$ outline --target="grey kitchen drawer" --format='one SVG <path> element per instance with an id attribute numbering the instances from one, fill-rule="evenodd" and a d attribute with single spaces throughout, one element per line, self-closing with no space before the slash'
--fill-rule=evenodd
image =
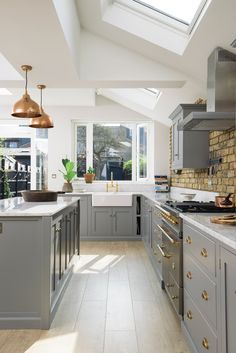
<path id="1" fill-rule="evenodd" d="M 196 348 L 199 353 L 207 353 L 205 352 L 214 353 L 218 353 L 217 338 L 214 332 L 208 323 L 204 318 L 191 298 L 187 291 L 185 289 L 184 294 L 184 323 L 189 333 Z"/>
<path id="2" fill-rule="evenodd" d="M 160 229 L 159 229 L 157 224 L 153 222 L 152 223 L 152 237 L 158 241 L 158 243 L 161 241 L 162 237 L 162 233 Z"/>
<path id="3" fill-rule="evenodd" d="M 216 245 L 214 241 L 209 239 L 202 233 L 191 226 L 184 223 L 183 231 L 183 235 L 184 253 L 190 253 L 196 258 L 199 263 L 203 265 L 206 271 L 209 271 L 210 274 L 214 276 L 216 275 Z"/>
<path id="4" fill-rule="evenodd" d="M 216 295 L 217 297 L 216 288 L 216 283 L 209 278 L 205 272 L 203 272 L 193 259 L 188 255 L 184 253 L 184 288 L 189 292 L 195 303 L 197 305 L 201 312 L 212 325 L 216 328 L 217 325 L 216 320 L 216 312 L 217 306 Z"/>
<path id="5" fill-rule="evenodd" d="M 152 250 L 153 252 L 153 264 L 156 268 L 161 278 L 162 276 L 162 266 L 163 258 L 161 253 L 157 245 L 161 243 L 154 241 L 153 242 Z"/>
<path id="6" fill-rule="evenodd" d="M 178 286 L 178 285 L 175 281 L 170 272 L 169 273 L 168 278 L 168 282 L 165 282 L 165 288 L 170 298 L 174 305 L 174 307 L 179 315 L 180 314 L 182 313 L 183 299 L 183 288 Z"/>
<path id="7" fill-rule="evenodd" d="M 162 221 L 160 211 L 157 207 L 154 206 L 153 208 L 152 217 L 152 221 L 156 224 L 161 224 Z"/>

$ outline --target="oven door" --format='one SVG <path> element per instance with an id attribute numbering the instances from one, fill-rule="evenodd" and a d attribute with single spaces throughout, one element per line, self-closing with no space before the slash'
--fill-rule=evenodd
<path id="1" fill-rule="evenodd" d="M 171 229 L 167 227 L 165 223 L 161 223 L 160 227 L 162 231 L 162 238 L 163 264 L 162 269 L 163 279 L 166 291 L 172 302 L 176 310 L 180 314 L 182 314 L 182 286 L 183 282 L 182 275 L 182 241 Z"/>

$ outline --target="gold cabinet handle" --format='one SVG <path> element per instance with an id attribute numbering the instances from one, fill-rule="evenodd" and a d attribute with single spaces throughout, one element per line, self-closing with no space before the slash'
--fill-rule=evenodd
<path id="1" fill-rule="evenodd" d="M 161 231 L 173 245 L 174 244 L 177 242 L 159 225 L 157 225 L 158 227 Z"/>
<path id="2" fill-rule="evenodd" d="M 207 292 L 208 291 L 204 290 L 201 295 L 202 299 L 205 299 L 203 300 L 208 301 L 209 297 Z"/>
<path id="3" fill-rule="evenodd" d="M 163 251 L 163 247 L 162 247 L 158 244 L 157 243 L 157 247 L 161 253 L 162 256 L 168 259 L 172 256 L 168 254 Z"/>
<path id="4" fill-rule="evenodd" d="M 209 345 L 208 341 L 206 337 L 204 337 L 202 341 L 202 345 L 205 349 L 209 350 Z"/>
<path id="5" fill-rule="evenodd" d="M 185 240 L 187 244 L 190 244 L 188 245 L 192 244 L 192 240 L 190 236 L 188 236 Z"/>
<path id="6" fill-rule="evenodd" d="M 190 320 L 194 319 L 193 318 L 191 310 L 188 310 L 186 314 L 187 318 Z"/>
<path id="7" fill-rule="evenodd" d="M 186 275 L 187 278 L 191 280 L 192 278 L 192 274 L 189 270 Z"/>
<path id="8" fill-rule="evenodd" d="M 201 251 L 201 256 L 205 257 L 204 258 L 208 257 L 208 253 L 206 249 L 204 247 Z"/>

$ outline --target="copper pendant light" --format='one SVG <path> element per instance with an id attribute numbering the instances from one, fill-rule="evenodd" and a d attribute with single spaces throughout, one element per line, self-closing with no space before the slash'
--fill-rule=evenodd
<path id="1" fill-rule="evenodd" d="M 28 77 L 28 71 L 32 71 L 32 66 L 28 65 L 22 65 L 21 67 L 24 72 L 25 70 L 25 92 L 21 99 L 14 104 L 13 111 L 11 115 L 14 117 L 21 118 L 29 118 L 40 117 L 41 115 L 40 111 L 39 106 L 36 102 L 31 99 L 27 91 Z"/>
<path id="2" fill-rule="evenodd" d="M 41 115 L 40 117 L 32 118 L 30 121 L 30 122 L 29 126 L 33 128 L 42 128 L 44 129 L 53 128 L 54 126 L 52 119 L 49 115 L 44 112 L 42 105 L 42 90 L 46 88 L 46 86 L 44 85 L 37 85 L 37 88 L 41 90 L 40 95 L 40 111 Z"/>

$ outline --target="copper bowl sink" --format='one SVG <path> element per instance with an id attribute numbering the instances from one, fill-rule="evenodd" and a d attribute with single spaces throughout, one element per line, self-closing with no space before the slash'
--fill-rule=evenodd
<path id="1" fill-rule="evenodd" d="M 58 194 L 54 191 L 44 190 L 26 190 L 21 192 L 23 198 L 25 202 L 48 202 L 57 201 Z"/>

